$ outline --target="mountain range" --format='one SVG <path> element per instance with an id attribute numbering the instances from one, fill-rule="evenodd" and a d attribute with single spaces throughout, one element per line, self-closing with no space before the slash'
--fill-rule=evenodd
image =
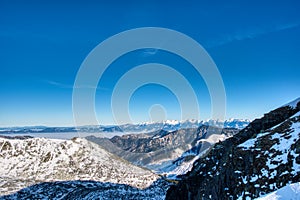
<path id="1" fill-rule="evenodd" d="M 136 165 L 153 170 L 157 173 L 166 175 L 170 178 L 174 179 L 178 175 L 186 173 L 190 169 L 189 167 L 194 159 L 206 148 L 201 148 L 201 147 L 210 145 L 227 138 L 231 137 L 239 131 L 239 129 L 231 128 L 226 128 L 222 129 L 217 127 L 211 128 L 205 124 L 197 128 L 191 128 L 181 129 L 174 131 L 166 131 L 162 130 L 150 133 L 130 134 L 119 136 L 115 136 L 111 138 L 104 138 L 92 136 L 85 137 L 86 139 L 99 145 L 106 150 Z M 208 139 L 209 132 L 217 133 L 219 134 L 214 135 L 214 140 Z"/>
<path id="2" fill-rule="evenodd" d="M 47 195 L 54 191 L 54 195 L 63 197 L 68 194 L 67 191 L 71 193 L 73 189 L 80 185 L 81 189 L 91 189 L 95 187 L 104 187 L 106 189 L 99 193 L 104 197 L 120 197 L 124 191 L 129 194 L 141 196 L 145 193 L 149 196 L 156 196 L 163 195 L 168 187 L 168 183 L 155 174 L 148 170 L 135 166 L 124 160 L 114 155 L 109 153 L 97 145 L 84 139 L 76 138 L 69 140 L 60 140 L 40 138 L 12 139 L 0 138 L 0 164 L 1 168 L 0 175 L 0 194 L 10 194 L 28 186 L 35 188 L 39 185 L 43 186 L 48 185 L 45 189 L 49 190 L 49 185 L 53 185 L 57 184 L 62 186 L 58 192 L 53 189 L 42 195 Z M 29 190 L 29 196 L 21 196 L 17 195 L 16 198 L 40 198 L 42 194 L 38 194 L 38 197 Z M 151 189 L 151 185 L 156 185 L 155 190 Z M 22 195 L 29 189 L 21 192 Z M 81 181 L 69 182 L 75 180 Z"/>
<path id="3" fill-rule="evenodd" d="M 213 120 L 205 120 L 207 121 L 199 120 L 186 120 L 182 121 L 172 120 L 168 120 L 160 122 L 147 122 L 136 124 L 111 125 L 91 125 L 75 127 L 56 127 L 38 126 L 16 127 L 10 127 L 0 128 L 0 134 L 19 133 L 52 133 L 73 132 L 77 132 L 96 133 L 101 132 L 114 133 L 118 132 L 131 133 L 142 133 L 153 132 L 161 130 L 169 131 L 173 131 L 186 128 L 196 128 L 202 125 L 219 126 L 226 128 L 236 128 L 241 129 L 246 127 L 250 122 L 250 120 L 236 119 L 230 119 L 225 121 Z M 115 136 L 112 133 L 111 136 Z"/>
<path id="4" fill-rule="evenodd" d="M 108 129 L 112 132 L 121 130 L 124 134 L 111 137 L 101 137 L 91 136 L 84 138 L 74 138 L 70 140 L 49 139 L 26 136 L 9 136 L 11 130 L 6 130 L 7 136 L 0 136 L 0 188 L 1 199 L 151 199 L 253 199 L 261 197 L 261 199 L 280 199 L 285 194 L 286 198 L 297 199 L 300 192 L 300 98 L 266 114 L 262 117 L 242 126 L 236 126 L 237 121 L 231 120 L 230 126 L 222 129 L 217 122 L 206 124 L 198 122 L 191 123 L 186 127 L 174 121 L 164 122 L 166 128 L 155 129 L 160 125 L 153 123 L 148 123 L 136 125 L 127 125 L 127 129 Z M 123 130 L 138 130 L 130 133 Z M 41 131 L 46 130 L 41 127 Z"/>

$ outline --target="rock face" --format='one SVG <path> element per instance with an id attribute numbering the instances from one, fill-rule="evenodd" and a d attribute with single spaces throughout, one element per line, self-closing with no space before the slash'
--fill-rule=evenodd
<path id="1" fill-rule="evenodd" d="M 166 173 L 165 169 L 168 165 L 168 169 L 174 170 L 173 165 L 179 166 L 186 159 L 184 158 L 198 155 L 203 143 L 208 143 L 205 139 L 208 133 L 208 126 L 203 125 L 197 128 L 182 129 L 169 132 L 163 130 L 146 134 L 132 134 L 120 136 L 116 136 L 110 139 L 106 138 L 98 138 L 93 136 L 87 137 L 87 139 L 98 144 L 109 152 L 113 153 L 126 160 L 137 165 L 156 170 L 156 171 Z M 223 140 L 233 135 L 238 132 L 238 129 L 230 128 L 221 129 L 219 128 L 211 128 L 212 132 L 216 132 L 219 130 L 220 134 L 218 135 L 218 139 Z M 184 169 L 181 173 L 185 173 Z"/>
<path id="2" fill-rule="evenodd" d="M 135 153 L 147 153 L 159 150 L 165 148 L 174 148 L 172 149 L 180 148 L 183 150 L 188 150 L 189 145 L 196 139 L 201 137 L 206 133 L 207 126 L 204 126 L 200 128 L 181 129 L 177 131 L 168 132 L 163 130 L 153 134 L 149 136 L 144 136 L 140 134 L 135 134 L 120 136 L 114 136 L 110 141 L 123 150 Z"/>
<path id="3" fill-rule="evenodd" d="M 192 171 L 181 177 L 182 179 L 177 186 L 171 186 L 167 193 L 167 199 L 239 199 L 254 198 L 273 191 L 290 183 L 300 181 L 300 111 L 300 98 L 291 104 L 284 106 L 264 115 L 261 119 L 255 120 L 237 134 L 230 138 L 222 142 L 216 144 L 206 156 L 199 159 L 194 163 Z"/>
<path id="4" fill-rule="evenodd" d="M 110 183 L 123 184 L 142 189 L 149 187 L 153 183 L 160 178 L 160 177 L 149 171 L 133 165 L 122 159 L 106 151 L 97 145 L 88 141 L 85 139 L 75 138 L 71 140 L 60 140 L 40 138 L 12 139 L 0 138 L 0 194 L 8 194 L 33 184 L 47 181 L 74 180 L 92 180 L 104 183 Z"/>

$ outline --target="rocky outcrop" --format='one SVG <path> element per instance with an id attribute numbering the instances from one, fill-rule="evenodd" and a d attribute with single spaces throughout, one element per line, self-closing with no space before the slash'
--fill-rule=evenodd
<path id="1" fill-rule="evenodd" d="M 120 136 L 116 136 L 110 139 L 106 138 L 99 138 L 92 136 L 87 137 L 87 139 L 98 144 L 109 152 L 113 153 L 126 160 L 137 165 L 154 169 L 158 171 L 161 169 L 160 166 L 165 167 L 167 164 L 160 164 L 163 162 L 168 162 L 168 165 L 180 165 L 184 160 L 188 159 L 192 155 L 196 156 L 199 152 L 203 143 L 201 140 L 205 139 L 208 135 L 208 126 L 204 125 L 197 128 L 182 129 L 169 132 L 163 130 L 145 134 L 132 134 Z M 232 128 L 219 129 L 215 127 L 210 129 L 211 132 L 217 132 L 219 131 L 222 138 L 230 137 L 238 132 L 238 129 Z M 151 167 L 155 164 L 154 168 Z"/>
<path id="2" fill-rule="evenodd" d="M 177 131 L 168 132 L 162 130 L 150 137 L 144 137 L 139 134 L 135 134 L 119 136 L 116 136 L 111 139 L 112 143 L 113 143 L 124 150 L 136 153 L 146 153 L 156 151 L 160 149 L 165 148 L 171 147 L 175 149 L 180 147 L 184 150 L 188 150 L 188 146 L 196 139 L 202 137 L 205 133 L 207 129 L 207 126 L 203 126 L 199 128 L 181 129 Z"/>
<path id="3" fill-rule="evenodd" d="M 239 199 L 253 198 L 267 193 L 284 186 L 288 183 L 300 181 L 300 164 L 299 160 L 300 128 L 300 119 L 299 115 L 300 105 L 299 99 L 294 106 L 287 105 L 265 114 L 261 119 L 257 119 L 250 123 L 247 127 L 231 138 L 217 144 L 212 149 L 206 156 L 199 159 L 194 163 L 192 171 L 181 177 L 182 179 L 179 184 L 170 188 L 167 194 L 167 199 Z"/>

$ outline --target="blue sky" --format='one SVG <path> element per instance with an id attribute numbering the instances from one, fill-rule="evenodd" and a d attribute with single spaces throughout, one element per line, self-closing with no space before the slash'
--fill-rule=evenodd
<path id="1" fill-rule="evenodd" d="M 76 1 L 71 3 L 56 1 L 41 2 L 37 1 L 10 1 L 2 0 L 0 4 L 0 98 L 0 126 L 46 125 L 61 126 L 73 124 L 72 105 L 72 87 L 78 70 L 82 62 L 92 49 L 110 36 L 129 29 L 141 27 L 163 27 L 179 31 L 191 37 L 201 44 L 214 60 L 223 78 L 227 99 L 227 118 L 246 118 L 253 119 L 287 102 L 299 97 L 300 73 L 300 3 L 296 1 L 231 1 L 226 3 L 222 1 L 95 1 Z M 174 55 L 161 51 L 145 57 L 143 51 L 136 51 L 117 59 L 109 68 L 99 84 L 104 90 L 97 90 L 96 99 L 96 110 L 100 122 L 107 124 L 112 123 L 110 107 L 110 95 L 115 83 L 122 74 L 136 65 L 154 61 L 172 66 L 186 76 L 197 93 L 202 119 L 210 118 L 210 96 L 202 78 L 195 74 L 191 66 L 183 60 Z M 158 85 L 148 85 L 137 90 L 132 97 L 129 105 L 132 116 L 136 121 L 148 121 L 148 111 L 152 104 L 164 105 L 170 119 L 179 119 L 178 102 L 170 90 Z"/>

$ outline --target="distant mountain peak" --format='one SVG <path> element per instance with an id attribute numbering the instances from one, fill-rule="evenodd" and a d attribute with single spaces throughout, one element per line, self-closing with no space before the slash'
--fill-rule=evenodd
<path id="1" fill-rule="evenodd" d="M 122 132 L 127 133 L 142 133 L 158 131 L 158 130 L 173 131 L 186 128 L 195 128 L 204 125 L 215 126 L 227 128 L 234 128 L 243 129 L 249 124 L 250 120 L 240 119 L 231 119 L 223 121 L 221 120 L 211 120 L 213 119 L 206 120 L 188 119 L 186 120 L 168 120 L 157 122 L 145 122 L 137 124 L 112 125 L 107 126 L 101 125 L 91 125 L 76 127 L 26 127 L 4 128 L 0 128 L 0 134 L 19 133 L 53 133 L 74 132 L 97 133 L 101 132 L 114 133 L 118 133 Z"/>

